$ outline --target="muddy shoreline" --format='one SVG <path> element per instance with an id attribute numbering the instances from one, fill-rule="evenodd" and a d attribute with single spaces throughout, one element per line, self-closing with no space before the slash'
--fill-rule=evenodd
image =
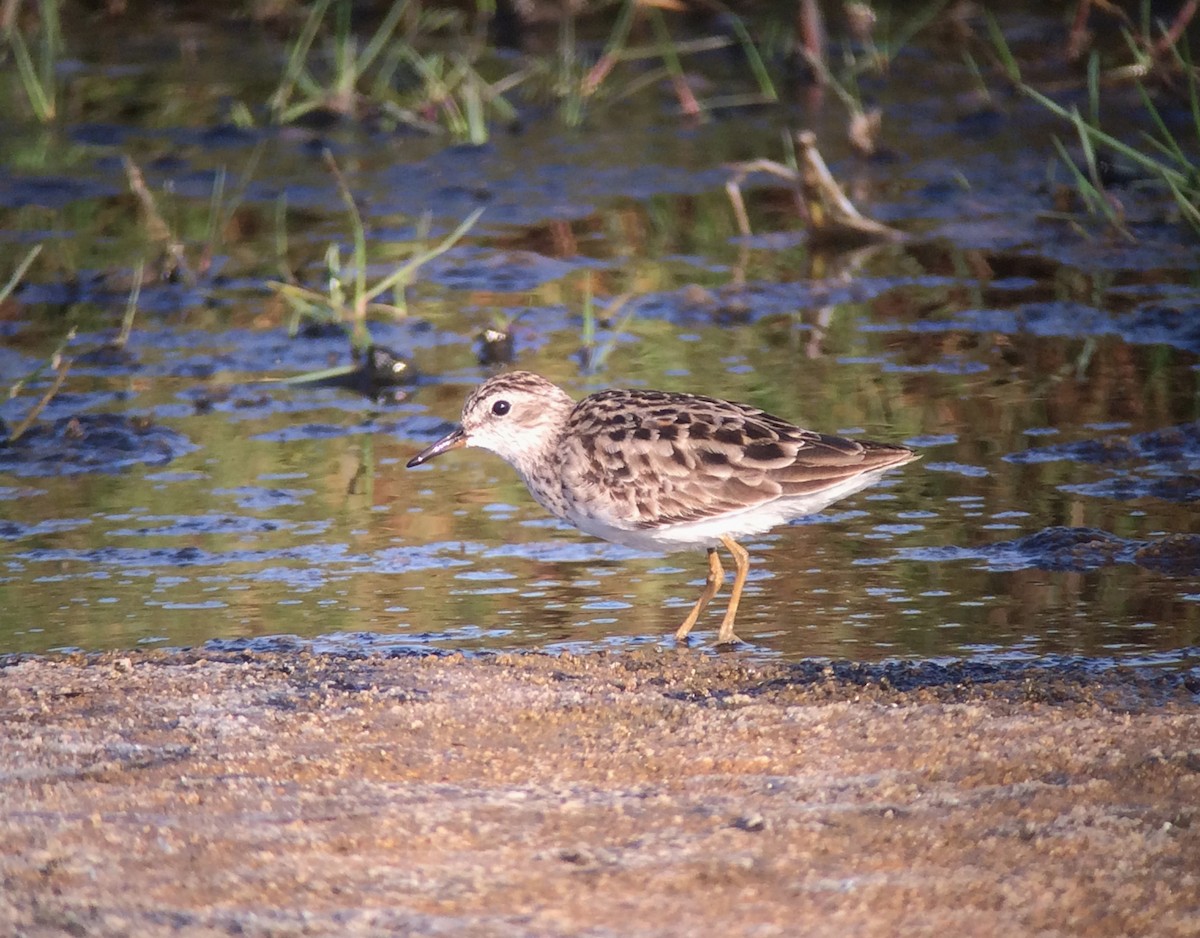
<path id="1" fill-rule="evenodd" d="M 0 812 L 0 933 L 18 935 L 553 935 L 903 935 L 950 929 L 970 935 L 1194 935 L 1200 932 L 1200 701 L 1190 677 L 1048 668 L 993 669 L 762 664 L 655 648 L 622 655 L 387 658 L 296 654 L 140 653 L 6 661 L 0 672 L 2 805 Z"/>

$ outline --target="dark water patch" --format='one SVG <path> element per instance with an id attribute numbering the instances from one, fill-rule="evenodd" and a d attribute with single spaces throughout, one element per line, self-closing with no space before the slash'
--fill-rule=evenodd
<path id="1" fill-rule="evenodd" d="M 0 501 L 11 501 L 28 499 L 47 494 L 47 490 L 28 486 L 0 486 Z"/>
<path id="2" fill-rule="evenodd" d="M 709 288 L 693 284 L 670 291 L 644 293 L 630 301 L 629 307 L 639 318 L 662 319 L 679 324 L 714 323 L 720 325 L 757 322 L 767 317 L 793 313 L 818 307 L 868 302 L 892 290 L 903 287 L 943 287 L 953 284 L 953 280 L 934 276 L 879 278 L 861 276 L 845 280 L 836 279 L 812 281 L 772 282 L 760 281 Z"/>
<path id="3" fill-rule="evenodd" d="M 113 547 L 95 548 L 42 548 L 9 554 L 11 561 L 32 564 L 75 564 L 117 568 L 129 575 L 149 575 L 149 571 L 165 568 L 189 568 L 246 565 L 259 568 L 246 573 L 230 574 L 231 578 L 259 581 L 303 579 L 309 586 L 356 574 L 380 573 L 393 574 L 470 565 L 483 551 L 482 545 L 463 542 L 436 542 L 367 552 L 355 551 L 347 544 L 337 543 L 299 545 L 270 549 L 208 550 L 193 546 L 174 548 Z M 302 534 L 310 533 L 301 524 L 283 525 L 281 529 Z M 268 566 L 282 561 L 293 563 L 297 566 Z M 189 533 L 180 529 L 176 535 Z"/>
<path id="4" fill-rule="evenodd" d="M 989 365 L 983 362 L 973 361 L 957 356 L 953 356 L 937 361 L 919 364 L 900 364 L 892 362 L 883 362 L 882 371 L 901 374 L 927 374 L 960 375 L 980 374 L 989 370 Z"/>
<path id="5" fill-rule="evenodd" d="M 0 520 L 0 540 L 12 541 L 41 535 L 73 530 L 86 526 L 93 522 L 89 519 L 58 519 L 56 520 L 47 520 L 31 524 L 23 524 L 16 522 Z"/>
<path id="6" fill-rule="evenodd" d="M 71 177 L 51 175 L 41 176 L 7 172 L 0 174 L 0 208 L 20 208 L 31 206 L 52 209 L 63 209 L 75 203 L 89 199 L 101 199 L 117 194 L 115 186 L 92 180 Z"/>
<path id="7" fill-rule="evenodd" d="M 1027 464 L 1062 461 L 1109 464 L 1140 460 L 1149 460 L 1157 462 L 1194 462 L 1200 459 L 1200 420 L 1130 436 L 1116 435 L 1028 449 L 1017 453 L 1008 454 L 1003 457 L 1006 461 L 1019 464 Z"/>
<path id="8" fill-rule="evenodd" d="M 317 636 L 312 642 L 312 650 L 317 653 L 339 655 L 375 654 L 390 657 L 402 657 L 433 654 L 440 655 L 458 651 L 477 655 L 485 653 L 482 649 L 472 646 L 504 639 L 512 635 L 512 629 L 484 629 L 476 627 L 461 627 L 438 632 L 383 633 L 364 631 L 330 633 Z"/>
<path id="9" fill-rule="evenodd" d="M 926 319 L 907 323 L 883 322 L 864 325 L 864 331 L 930 333 L 957 331 L 1045 337 L 1087 337 L 1116 336 L 1134 345 L 1165 344 L 1188 351 L 1200 352 L 1200 305 L 1151 303 L 1121 317 L 1079 302 L 1055 301 L 1024 304 L 1014 309 L 969 309 L 956 312 L 944 319 Z"/>
<path id="10" fill-rule="evenodd" d="M 801 229 L 787 231 L 773 231 L 732 238 L 733 243 L 761 250 L 786 251 L 805 244 L 808 239 L 808 233 Z M 675 259 L 699 269 L 711 269 L 711 262 L 702 256 L 675 257 Z"/>
<path id="11" fill-rule="evenodd" d="M 75 355 L 72 360 L 72 366 L 79 374 L 85 371 L 98 375 L 122 375 L 135 371 L 140 364 L 136 355 L 126 346 L 118 346 L 107 341 L 104 343 Z"/>
<path id="12" fill-rule="evenodd" d="M 134 359 L 126 370 L 136 369 L 139 375 L 146 377 L 210 378 L 219 372 L 248 375 L 262 375 L 283 372 L 315 372 L 351 362 L 353 350 L 343 330 L 291 337 L 282 329 L 259 330 L 247 329 L 208 330 L 165 328 L 133 329 L 125 348 Z M 470 339 L 460 334 L 439 330 L 425 320 L 412 320 L 371 322 L 371 331 L 378 347 L 387 347 L 397 359 L 403 359 L 412 351 L 467 344 Z M 117 362 L 85 362 L 87 373 L 101 374 L 124 373 Z M 76 337 L 75 346 L 102 346 L 111 336 L 107 333 L 83 333 Z"/>
<path id="13" fill-rule="evenodd" d="M 289 443 L 307 440 L 323 440 L 370 434 L 391 434 L 407 439 L 413 438 L 408 429 L 410 422 L 419 428 L 425 423 L 419 416 L 405 421 L 381 421 L 371 418 L 340 425 L 321 423 L 307 423 L 291 425 L 280 429 L 251 435 L 249 439 L 262 442 Z"/>
<path id="14" fill-rule="evenodd" d="M 38 359 L 23 353 L 7 342 L 0 344 L 0 375 L 6 376 L 6 380 L 10 381 L 17 376 L 31 374 L 41 363 Z M 6 339 L 10 336 L 0 333 Z"/>
<path id="15" fill-rule="evenodd" d="M 957 434 L 930 434 L 911 437 L 905 440 L 905 445 L 920 449 L 927 449 L 940 446 L 952 445 L 958 442 L 959 438 Z"/>
<path id="16" fill-rule="evenodd" d="M 311 640 L 302 639 L 298 635 L 281 635 L 240 637 L 227 639 L 211 639 L 203 643 L 201 649 L 206 652 L 211 652 L 222 655 L 246 655 L 280 653 L 290 654 L 310 650 Z"/>
<path id="17" fill-rule="evenodd" d="M 1143 306 L 1121 320 L 1119 334 L 1130 344 L 1165 344 L 1200 353 L 1200 302 L 1173 304 L 1157 303 Z"/>
<path id="18" fill-rule="evenodd" d="M 1145 478 L 1134 475 L 1123 475 L 1092 483 L 1058 485 L 1060 491 L 1093 497 L 1125 501 L 1143 498 L 1156 498 L 1171 502 L 1188 503 L 1200 501 L 1200 476 L 1190 475 L 1180 475 L 1161 479 Z"/>
<path id="19" fill-rule="evenodd" d="M 132 572 L 167 567 L 215 567 L 233 564 L 257 564 L 281 560 L 296 561 L 318 567 L 323 564 L 361 562 L 367 560 L 365 556 L 350 553 L 347 544 L 300 546 L 269 550 L 249 550 L 212 551 L 193 546 L 174 548 L 133 548 L 109 547 L 84 549 L 52 548 L 33 550 L 11 554 L 13 559 L 30 563 L 76 563 L 118 567 Z"/>
<path id="20" fill-rule="evenodd" d="M 579 145 L 550 134 L 539 141 L 537 160 L 514 158 L 517 152 L 512 145 L 442 150 L 433 160 L 388 164 L 372 174 L 361 174 L 362 184 L 378 194 L 372 209 L 382 214 L 408 214 L 414 205 L 425 206 L 439 217 L 462 217 L 484 204 L 483 232 L 495 226 L 522 226 L 587 218 L 597 210 L 597 202 L 608 202 L 615 198 L 644 199 L 670 194 L 687 195 L 718 191 L 728 177 L 720 167 L 689 171 L 648 159 L 632 158 L 628 148 L 629 140 L 616 136 L 611 142 L 614 154 L 622 153 L 630 160 L 622 165 L 598 165 L 591 152 L 578 153 Z M 580 155 L 588 166 L 586 174 L 578 171 Z"/>
<path id="21" fill-rule="evenodd" d="M 1200 265 L 1200 247 L 1188 241 L 1181 229 L 1169 225 L 1131 225 L 1134 236 L 1133 242 L 1122 239 L 1063 237 L 1062 230 L 1050 225 L 1043 226 L 1043 237 L 1038 238 L 1029 253 L 1046 258 L 1065 267 L 1094 272 L 1196 270 Z"/>
<path id="22" fill-rule="evenodd" d="M 178 432 L 140 418 L 114 414 L 81 414 L 34 425 L 14 443 L 0 443 L 0 471 L 23 477 L 46 477 L 98 472 L 113 473 L 137 464 L 162 465 L 199 448 L 186 437 Z"/>
<path id="23" fill-rule="evenodd" d="M 875 215 L 886 221 L 921 221 L 938 223 L 924 226 L 926 235 L 947 240 L 964 247 L 987 249 L 1015 248 L 1034 240 L 1037 213 L 1045 209 L 1047 200 L 1030 185 L 1028 180 L 1042 178 L 1045 165 L 1032 154 L 1007 147 L 1001 151 L 989 146 L 974 148 L 969 165 L 957 155 L 963 148 L 953 125 L 942 120 L 940 115 L 918 108 L 913 118 L 927 139 L 947 138 L 941 152 L 925 153 L 920 161 L 906 166 L 905 175 L 910 185 Z"/>
<path id="24" fill-rule="evenodd" d="M 250 511 L 268 510 L 279 507 L 301 505 L 309 498 L 317 494 L 316 489 L 286 489 L 243 486 L 229 489 L 217 488 L 212 491 L 213 496 L 229 496 L 234 498 L 238 507 Z"/>
<path id="25" fill-rule="evenodd" d="M 568 260 L 549 257 L 530 251 L 501 251 L 463 248 L 447 254 L 446 259 L 430 263 L 423 272 L 424 279 L 447 288 L 466 291 L 485 290 L 507 293 L 530 291 L 545 283 L 561 279 L 574 271 L 587 268 L 601 268 L 607 265 L 578 256 Z"/>
<path id="26" fill-rule="evenodd" d="M 1082 527 L 1050 527 L 1036 533 L 1012 540 L 974 547 L 955 546 L 902 548 L 896 552 L 902 559 L 930 562 L 981 560 L 992 570 L 1009 572 L 1032 568 L 1054 571 L 1087 571 L 1118 564 L 1134 564 L 1174 575 L 1189 575 L 1200 571 L 1200 535 L 1176 535 L 1144 541 L 1119 537 L 1099 529 Z"/>
<path id="27" fill-rule="evenodd" d="M 454 429 L 455 424 L 429 415 L 418 415 L 407 419 L 403 423 L 403 432 L 396 435 L 406 441 L 413 441 L 426 443 L 435 441 Z M 427 467 L 419 471 L 433 471 Z"/>
<path id="28" fill-rule="evenodd" d="M 72 126 L 68 131 L 68 136 L 72 141 L 90 146 L 105 147 L 120 147 L 124 145 L 127 139 L 136 133 L 133 128 L 126 125 L 120 125 L 108 123 L 82 123 Z"/>
<path id="29" fill-rule="evenodd" d="M 1017 464 L 1032 464 L 1065 461 L 1088 463 L 1109 463 L 1127 461 L 1137 458 L 1136 451 L 1127 439 L 1116 437 L 1086 440 L 1029 449 L 1022 452 L 1007 454 L 1002 459 Z"/>
<path id="30" fill-rule="evenodd" d="M 61 389 L 39 413 L 38 426 L 45 426 L 83 416 L 84 412 L 102 409 L 120 409 L 136 396 L 132 391 L 122 389 L 118 390 L 102 390 L 86 392 Z M 24 396 L 3 401 L 0 405 L 0 415 L 14 425 L 25 417 L 32 402 L 32 393 L 28 392 Z M 32 390 L 40 390 L 40 385 L 33 385 Z M 134 420 L 134 415 L 125 412 L 127 417 Z M 144 417 L 137 417 L 137 422 L 144 422 Z M 94 415 L 88 419 L 94 420 L 100 415 Z M 0 442 L 0 453 L 4 444 Z"/>
<path id="31" fill-rule="evenodd" d="M 267 380 L 262 382 L 241 385 L 203 384 L 181 391 L 179 396 L 189 402 L 191 411 L 202 413 L 217 412 L 233 423 L 257 423 L 273 419 L 322 412 L 343 413 L 364 421 L 373 420 L 375 414 L 385 412 L 385 408 L 365 398 L 339 390 L 292 385 L 276 380 Z M 387 414 L 408 414 L 417 410 L 414 404 L 387 404 Z M 156 412 L 166 412 L 173 405 L 160 405 Z M 396 429 L 392 424 L 386 424 L 383 429 Z"/>
<path id="32" fill-rule="evenodd" d="M 179 470 L 177 474 L 169 470 L 158 473 L 145 473 L 144 479 L 149 482 L 157 482 L 163 485 L 169 485 L 174 482 L 196 482 L 204 479 L 208 479 L 209 475 L 197 469 Z"/>
<path id="33" fill-rule="evenodd" d="M 1055 571 L 1092 569 L 1116 563 L 1132 562 L 1139 542 L 1118 537 L 1097 529 L 1089 528 L 1052 527 L 1004 544 L 990 545 L 985 554 L 994 565 L 1008 569 L 1018 569 L 1026 565 Z"/>
<path id="34" fill-rule="evenodd" d="M 617 561 L 639 558 L 652 558 L 660 556 L 652 552 L 644 552 L 603 541 L 590 539 L 584 540 L 565 538 L 561 541 L 530 542 L 493 547 L 482 552 L 483 559 L 497 559 L 513 557 L 544 562 L 584 562 Z"/>
<path id="35" fill-rule="evenodd" d="M 131 288 L 127 278 L 107 270 L 80 269 L 71 279 L 51 282 L 28 282 L 16 292 L 20 301 L 26 304 L 54 308 L 88 305 L 104 308 L 119 309 L 127 302 Z M 142 284 L 138 298 L 138 310 L 141 315 L 170 315 L 208 306 L 220 305 L 226 301 L 212 291 L 208 282 L 189 285 L 181 279 L 172 282 L 148 281 Z"/>
<path id="36" fill-rule="evenodd" d="M 734 285 L 712 289 L 692 285 L 666 292 L 643 294 L 629 303 L 639 319 L 663 319 L 678 324 L 714 323 L 719 324 L 755 322 L 767 316 L 794 312 L 816 305 L 812 287 L 798 284 L 755 284 L 742 286 Z"/>
<path id="37" fill-rule="evenodd" d="M 469 648 L 472 644 L 502 637 L 506 631 L 463 628 L 440 633 L 379 633 L 363 631 L 330 633 L 310 638 L 287 634 L 208 640 L 201 647 L 203 652 L 224 655 L 296 654 L 301 653 L 320 654 L 343 658 L 359 658 L 368 656 L 403 657 L 441 656 L 456 653 L 469 657 L 487 654 L 484 650 Z"/>
<path id="38" fill-rule="evenodd" d="M 345 338 L 313 339 L 293 339 L 281 332 L 261 333 L 233 331 L 207 335 L 209 345 L 198 348 L 191 354 L 166 356 L 145 367 L 147 375 L 208 379 L 219 373 L 256 376 L 271 374 L 312 372 L 348 363 L 350 359 L 350 344 Z"/>
<path id="39" fill-rule="evenodd" d="M 1160 572 L 1176 576 L 1193 576 L 1200 575 L 1200 535 L 1174 534 L 1150 542 L 1139 548 L 1134 555 L 1134 562 L 1143 567 Z"/>
<path id="40" fill-rule="evenodd" d="M 199 535 L 253 535 L 284 531 L 300 537 L 310 537 L 325 532 L 331 526 L 328 520 L 297 522 L 275 519 L 230 516 L 213 512 L 205 515 L 143 516 L 134 519 L 139 526 L 109 529 L 105 534 L 109 537 L 177 537 Z M 119 517 L 109 520 L 124 520 Z"/>
<path id="41" fill-rule="evenodd" d="M 923 466 L 927 471 L 950 473 L 971 478 L 983 478 L 990 475 L 990 471 L 984 466 L 971 465 L 955 462 L 940 461 L 927 463 Z"/>

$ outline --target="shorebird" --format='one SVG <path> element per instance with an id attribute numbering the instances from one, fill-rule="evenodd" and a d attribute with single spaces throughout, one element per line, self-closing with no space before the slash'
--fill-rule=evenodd
<path id="1" fill-rule="evenodd" d="M 693 394 L 640 390 L 605 390 L 575 401 L 564 390 L 534 373 L 517 371 L 492 377 L 468 395 L 459 426 L 408 461 L 410 469 L 450 450 L 475 445 L 499 455 L 514 468 L 535 500 L 552 514 L 586 533 L 632 548 L 663 552 L 705 548 L 709 571 L 704 588 L 674 637 L 682 643 L 725 579 L 717 545 L 723 545 L 734 558 L 735 575 L 729 603 L 718 633 L 718 644 L 735 643 L 734 623 L 751 561 L 740 540 L 817 511 L 878 481 L 885 472 L 919 457 L 905 446 L 832 436 L 805 429 L 749 405 Z"/>

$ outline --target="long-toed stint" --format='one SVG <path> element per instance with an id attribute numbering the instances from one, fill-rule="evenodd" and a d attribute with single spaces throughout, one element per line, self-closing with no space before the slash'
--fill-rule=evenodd
<path id="1" fill-rule="evenodd" d="M 409 460 L 410 469 L 452 449 L 474 445 L 494 452 L 513 466 L 535 499 L 552 514 L 585 532 L 628 547 L 662 552 L 706 548 L 709 575 L 697 601 L 674 635 L 683 642 L 723 582 L 724 572 L 717 549 L 722 544 L 733 557 L 736 569 L 730 600 L 718 633 L 718 643 L 735 643 L 734 622 L 749 568 L 749 553 L 737 542 L 800 516 L 811 514 L 878 481 L 886 471 L 917 459 L 919 454 L 904 446 L 830 436 L 802 428 L 748 405 L 691 394 L 636 390 L 605 390 L 576 402 L 562 389 L 532 372 L 514 372 L 493 377 L 476 389 L 464 403 L 460 426 Z"/>

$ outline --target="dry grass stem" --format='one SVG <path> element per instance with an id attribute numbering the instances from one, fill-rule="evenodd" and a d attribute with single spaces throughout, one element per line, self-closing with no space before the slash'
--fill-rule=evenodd
<path id="1" fill-rule="evenodd" d="M 750 236 L 751 230 L 740 186 L 748 175 L 758 172 L 768 173 L 791 183 L 800 194 L 806 215 L 806 226 L 812 241 L 823 244 L 847 246 L 903 239 L 902 232 L 866 217 L 857 210 L 833 177 L 816 147 L 816 136 L 808 130 L 797 134 L 799 171 L 771 160 L 761 159 L 732 165 L 735 175 L 725 184 L 740 232 L 744 236 Z"/>

